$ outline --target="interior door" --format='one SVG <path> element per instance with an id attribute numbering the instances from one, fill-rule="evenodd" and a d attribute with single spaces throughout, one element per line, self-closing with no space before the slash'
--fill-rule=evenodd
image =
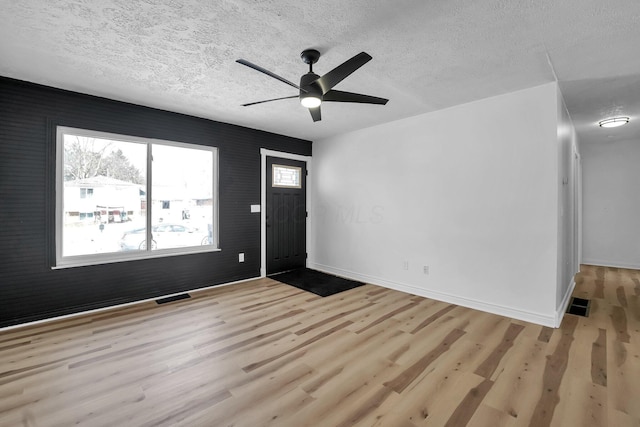
<path id="1" fill-rule="evenodd" d="M 273 274 L 306 266 L 306 162 L 274 157 L 266 157 L 266 170 L 266 248 L 267 274 Z"/>

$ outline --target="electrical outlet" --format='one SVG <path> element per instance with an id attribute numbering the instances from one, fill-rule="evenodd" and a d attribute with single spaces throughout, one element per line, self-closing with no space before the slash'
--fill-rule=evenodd
<path id="1" fill-rule="evenodd" d="M 403 268 L 404 270 L 408 270 L 409 269 L 409 265 L 408 261 L 404 261 L 403 264 Z"/>
<path id="2" fill-rule="evenodd" d="M 429 266 L 425 265 L 423 268 L 423 271 L 425 275 L 429 275 Z"/>
<path id="3" fill-rule="evenodd" d="M 239 257 L 238 258 L 241 263 L 245 261 L 245 254 L 243 253 L 239 253 Z"/>

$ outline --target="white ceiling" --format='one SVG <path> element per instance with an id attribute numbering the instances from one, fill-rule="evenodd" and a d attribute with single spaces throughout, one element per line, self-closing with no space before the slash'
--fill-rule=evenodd
<path id="1" fill-rule="evenodd" d="M 640 3 L 636 0 L 390 0 L 216 0 L 0 0 L 0 75 L 313 140 L 558 80 L 582 144 L 640 137 Z M 297 94 L 296 89 L 234 62 L 241 57 L 295 82 L 308 70 L 298 54 L 306 48 L 316 48 L 323 54 L 313 71 L 321 75 L 358 53 L 366 50 L 374 59 L 339 84 L 336 89 L 389 98 L 387 106 L 335 103 L 324 103 L 321 122 L 313 123 L 308 112 L 294 98 L 243 108 L 242 103 Z M 630 116 L 633 122 L 619 129 L 603 130 L 596 122 L 614 113 Z"/>

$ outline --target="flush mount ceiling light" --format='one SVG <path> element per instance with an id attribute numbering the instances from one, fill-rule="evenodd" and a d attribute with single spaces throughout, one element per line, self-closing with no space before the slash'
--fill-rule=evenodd
<path id="1" fill-rule="evenodd" d="M 599 126 L 605 128 L 609 128 L 618 127 L 627 124 L 629 121 L 629 117 L 613 117 L 615 118 L 611 118 L 603 120 L 599 122 Z"/>

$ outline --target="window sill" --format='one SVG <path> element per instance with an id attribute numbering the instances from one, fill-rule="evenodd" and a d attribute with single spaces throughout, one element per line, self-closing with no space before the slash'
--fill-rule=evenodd
<path id="1" fill-rule="evenodd" d="M 56 270 L 69 268 L 91 266 L 150 259 L 188 255 L 213 252 L 221 252 L 220 248 L 210 248 L 193 247 L 195 248 L 165 249 L 151 252 L 137 253 L 127 253 L 125 257 L 120 253 L 102 254 L 98 257 L 94 256 L 82 256 L 70 257 L 51 267 L 52 270 Z"/>

